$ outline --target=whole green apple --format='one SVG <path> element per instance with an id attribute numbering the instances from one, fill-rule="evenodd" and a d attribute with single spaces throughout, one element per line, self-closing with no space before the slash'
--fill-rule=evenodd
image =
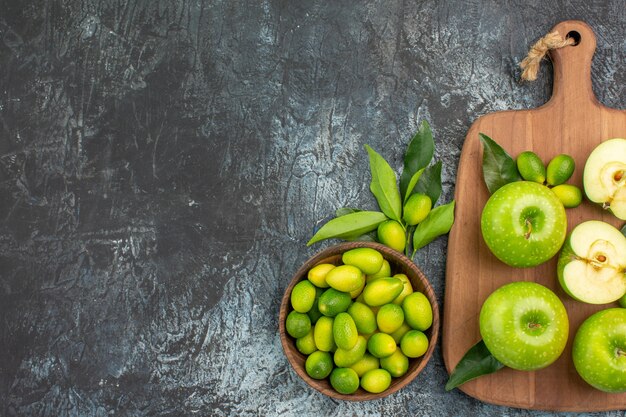
<path id="1" fill-rule="evenodd" d="M 545 186 L 534 182 L 518 181 L 504 185 L 491 195 L 484 208 L 481 217 L 481 229 L 484 240 L 493 254 L 504 263 L 516 267 L 530 267 L 538 265 L 550 259 L 559 251 L 566 237 L 567 221 L 564 206 L 552 191 Z"/>
<path id="2" fill-rule="evenodd" d="M 479 323 L 481 336 L 488 350 L 498 361 L 511 368 L 524 371 L 541 369 L 553 363 L 563 352 L 568 338 L 569 324 L 567 313 L 563 304 L 556 294 L 545 286 L 532 282 L 514 282 L 503 286 L 494 291 L 484 302 L 480 312 Z"/>
<path id="3" fill-rule="evenodd" d="M 597 389 L 607 392 L 626 392 L 626 308 L 611 308 L 597 312 L 586 319 L 577 331 L 573 343 L 572 354 L 575 367 L 580 376 L 588 383 Z"/>

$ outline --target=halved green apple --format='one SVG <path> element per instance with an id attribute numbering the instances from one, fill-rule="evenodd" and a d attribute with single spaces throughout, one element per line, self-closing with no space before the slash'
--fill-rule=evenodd
<path id="1" fill-rule="evenodd" d="M 561 286 L 570 296 L 580 301 L 592 304 L 604 304 L 613 302 L 626 294 L 626 238 L 618 229 L 607 223 L 595 220 L 591 220 L 582 223 L 575 227 L 563 246 L 558 262 L 558 276 Z"/>
<path id="2" fill-rule="evenodd" d="M 587 196 L 591 201 L 602 204 L 605 209 L 610 209 L 615 216 L 626 221 L 626 139 L 616 138 L 603 142 L 596 147 L 589 156 L 586 162 L 583 175 L 584 189 Z"/>

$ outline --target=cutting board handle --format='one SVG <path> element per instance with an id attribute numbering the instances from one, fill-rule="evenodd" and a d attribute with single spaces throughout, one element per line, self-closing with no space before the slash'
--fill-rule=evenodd
<path id="1" fill-rule="evenodd" d="M 596 47 L 596 38 L 590 26 L 581 21 L 570 20 L 559 23 L 552 29 L 565 37 L 572 37 L 578 42 L 573 45 L 549 51 L 552 59 L 554 75 L 553 90 L 551 101 L 560 101 L 566 110 L 580 108 L 581 102 L 597 102 L 592 86 L 591 77 L 591 68 L 592 60 Z"/>

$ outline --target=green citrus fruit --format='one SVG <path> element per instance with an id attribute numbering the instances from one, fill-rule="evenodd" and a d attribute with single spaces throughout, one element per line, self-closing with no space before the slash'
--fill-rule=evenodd
<path id="1" fill-rule="evenodd" d="M 327 273 L 331 270 L 335 268 L 335 265 L 326 263 L 322 264 L 319 264 L 310 269 L 307 274 L 308 280 L 312 282 L 316 287 L 321 288 L 328 288 L 329 286 L 325 280 Z"/>
<path id="2" fill-rule="evenodd" d="M 336 346 L 334 341 L 333 332 L 333 325 L 334 319 L 330 317 L 321 316 L 318 321 L 314 327 L 314 338 L 315 344 L 318 350 L 328 352 L 335 350 Z"/>
<path id="3" fill-rule="evenodd" d="M 309 318 L 306 314 L 295 311 L 291 311 L 288 315 L 286 319 L 286 329 L 288 334 L 294 338 L 298 338 L 306 336 L 311 329 L 311 322 Z"/>
<path id="4" fill-rule="evenodd" d="M 339 291 L 333 288 L 329 288 L 323 292 L 319 299 L 318 304 L 319 311 L 326 316 L 333 317 L 340 313 L 347 310 L 352 300 L 349 293 Z"/>
<path id="5" fill-rule="evenodd" d="M 418 330 L 411 330 L 402 337 L 400 344 L 401 351 L 408 357 L 412 358 L 416 358 L 421 356 L 425 354 L 428 348 L 429 344 L 427 336 L 422 332 Z"/>
<path id="6" fill-rule="evenodd" d="M 384 333 L 390 334 L 394 332 L 400 328 L 404 322 L 404 315 L 403 311 L 401 307 L 395 304 L 386 304 L 381 307 L 376 316 L 376 320 L 379 330 Z"/>
<path id="7" fill-rule="evenodd" d="M 355 266 L 349 265 L 341 265 L 330 270 L 326 276 L 326 282 L 330 287 L 343 292 L 350 292 L 361 287 L 365 279 L 361 270 Z"/>
<path id="8" fill-rule="evenodd" d="M 411 327 L 405 322 L 403 322 L 403 324 L 397 330 L 390 334 L 396 343 L 399 344 L 402 338 L 407 332 L 411 330 Z"/>
<path id="9" fill-rule="evenodd" d="M 380 360 L 369 353 L 365 353 L 362 358 L 351 366 L 349 367 L 356 371 L 358 376 L 361 377 L 369 370 L 378 369 L 380 365 Z"/>
<path id="10" fill-rule="evenodd" d="M 392 275 L 391 272 L 391 267 L 389 262 L 385 259 L 384 259 L 381 267 L 380 270 L 373 274 L 367 275 L 366 276 L 366 282 L 370 283 L 369 282 L 378 278 L 390 277 Z"/>
<path id="11" fill-rule="evenodd" d="M 354 321 L 350 315 L 345 312 L 341 312 L 335 317 L 333 325 L 333 336 L 337 347 L 346 350 L 352 349 L 356 343 L 358 338 L 358 332 Z"/>
<path id="12" fill-rule="evenodd" d="M 390 386 L 391 382 L 391 376 L 387 370 L 381 369 L 374 369 L 366 372 L 361 378 L 361 387 L 365 390 L 371 393 L 380 393 L 386 390 Z"/>
<path id="13" fill-rule="evenodd" d="M 363 247 L 365 248 L 357 248 L 349 250 L 343 253 L 342 258 L 342 262 L 347 265 L 351 265 L 356 267 L 366 274 L 373 274 L 379 271 L 383 263 L 383 257 L 381 253 L 372 248 Z"/>
<path id="14" fill-rule="evenodd" d="M 298 350 L 304 355 L 308 355 L 312 353 L 317 350 L 314 339 L 314 327 L 312 327 L 310 331 L 304 336 L 296 339 L 296 346 Z"/>
<path id="15" fill-rule="evenodd" d="M 391 355 L 397 348 L 396 342 L 394 340 L 389 334 L 383 333 L 375 333 L 369 338 L 367 348 L 370 353 L 374 356 L 378 358 L 383 358 Z"/>
<path id="16" fill-rule="evenodd" d="M 560 184 L 550 189 L 557 195 L 557 196 L 566 208 L 574 208 L 578 206 L 582 203 L 582 194 L 581 190 L 577 187 L 573 185 L 567 184 Z"/>
<path id="17" fill-rule="evenodd" d="M 401 280 L 403 284 L 403 289 L 401 293 L 392 301 L 394 304 L 401 305 L 404 298 L 413 292 L 413 288 L 411 283 L 407 275 L 399 273 L 401 274 L 395 274 L 393 277 Z"/>
<path id="18" fill-rule="evenodd" d="M 351 298 L 354 299 L 358 297 L 362 292 L 366 283 L 365 280 L 365 275 L 363 275 L 363 277 L 361 285 L 356 289 L 350 292 L 349 293 Z"/>
<path id="19" fill-rule="evenodd" d="M 428 195 L 417 193 L 410 196 L 404 206 L 403 211 L 403 220 L 409 225 L 416 225 L 424 220 L 430 212 L 432 207 L 432 201 Z"/>
<path id="20" fill-rule="evenodd" d="M 400 349 L 397 349 L 393 354 L 387 357 L 380 359 L 380 363 L 381 367 L 389 372 L 392 377 L 399 377 L 403 375 L 407 372 L 409 365 L 409 359 L 404 355 Z"/>
<path id="21" fill-rule="evenodd" d="M 290 301 L 292 306 L 294 310 L 301 313 L 305 313 L 309 311 L 312 307 L 314 303 L 316 294 L 316 290 L 314 285 L 308 280 L 303 280 L 296 284 L 293 289 L 291 293 Z"/>
<path id="22" fill-rule="evenodd" d="M 305 365 L 305 369 L 307 373 L 311 378 L 320 380 L 326 378 L 331 372 L 333 368 L 333 362 L 331 356 L 328 352 L 319 351 L 315 351 L 306 358 Z"/>
<path id="23" fill-rule="evenodd" d="M 330 375 L 330 382 L 332 387 L 338 392 L 342 394 L 352 394 L 358 389 L 359 385 L 359 377 L 356 372 L 352 369 L 348 368 L 334 368 Z"/>
<path id="24" fill-rule="evenodd" d="M 431 304 L 425 295 L 420 292 L 414 292 L 405 298 L 402 304 L 402 308 L 404 312 L 406 323 L 413 329 L 424 331 L 432 325 L 433 315 Z"/>
<path id="25" fill-rule="evenodd" d="M 541 159 L 534 152 L 526 151 L 518 155 L 516 162 L 518 170 L 523 179 L 543 184 L 546 180 L 546 169 Z"/>
<path id="26" fill-rule="evenodd" d="M 372 307 L 379 306 L 392 302 L 402 291 L 404 287 L 403 282 L 398 278 L 391 277 L 389 278 L 380 278 L 370 282 L 365 287 L 363 291 L 363 299 L 365 303 Z"/>
<path id="27" fill-rule="evenodd" d="M 404 229 L 400 223 L 394 220 L 388 220 L 381 223 L 378 227 L 377 231 L 378 241 L 383 244 L 399 252 L 403 252 L 406 244 L 406 234 Z"/>
<path id="28" fill-rule="evenodd" d="M 339 367 L 348 367 L 354 364 L 363 358 L 366 352 L 367 348 L 367 340 L 362 336 L 358 336 L 357 342 L 352 349 L 346 350 L 338 347 L 334 353 L 334 360 L 335 364 Z"/>
<path id="29" fill-rule="evenodd" d="M 358 332 L 362 334 L 369 334 L 374 332 L 377 328 L 376 317 L 372 310 L 365 304 L 355 301 L 350 306 L 347 311 L 353 319 L 357 328 Z"/>
<path id="30" fill-rule="evenodd" d="M 307 314 L 311 320 L 311 323 L 314 324 L 316 323 L 318 319 L 322 316 L 322 314 L 319 310 L 319 299 L 323 293 L 324 291 L 322 288 L 316 287 L 316 294 L 315 299 L 313 305 L 309 311 L 308 310 Z"/>
<path id="31" fill-rule="evenodd" d="M 564 183 L 572 176 L 575 168 L 575 162 L 571 156 L 564 154 L 560 154 L 551 160 L 548 165 L 546 175 L 548 185 L 555 186 Z"/>

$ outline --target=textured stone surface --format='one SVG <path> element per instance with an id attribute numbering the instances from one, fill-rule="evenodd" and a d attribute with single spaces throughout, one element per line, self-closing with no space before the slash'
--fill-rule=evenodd
<path id="1" fill-rule="evenodd" d="M 366 142 L 380 152 L 399 172 L 403 150 L 422 119 L 429 120 L 436 136 L 436 158 L 443 160 L 443 202 L 452 200 L 458 159 L 467 128 L 480 115 L 498 110 L 537 107 L 550 97 L 551 67 L 545 64 L 536 83 L 518 84 L 518 65 L 530 44 L 561 20 L 575 18 L 587 21 L 597 31 L 598 47 L 593 69 L 594 88 L 601 102 L 612 107 L 625 108 L 626 9 L 623 1 L 592 2 L 494 1 L 343 1 L 129 0 L 0 0 L 0 318 L 0 416 L 354 415 L 518 415 L 541 414 L 483 404 L 459 392 L 444 393 L 446 374 L 439 348 L 423 374 L 400 393 L 366 404 L 336 402 L 310 389 L 289 367 L 278 340 L 277 319 L 280 295 L 300 263 L 329 242 L 306 248 L 315 224 L 341 206 L 376 207 L 368 189 Z M 441 301 L 445 288 L 445 237 L 419 252 L 415 259 L 429 277 Z"/>

